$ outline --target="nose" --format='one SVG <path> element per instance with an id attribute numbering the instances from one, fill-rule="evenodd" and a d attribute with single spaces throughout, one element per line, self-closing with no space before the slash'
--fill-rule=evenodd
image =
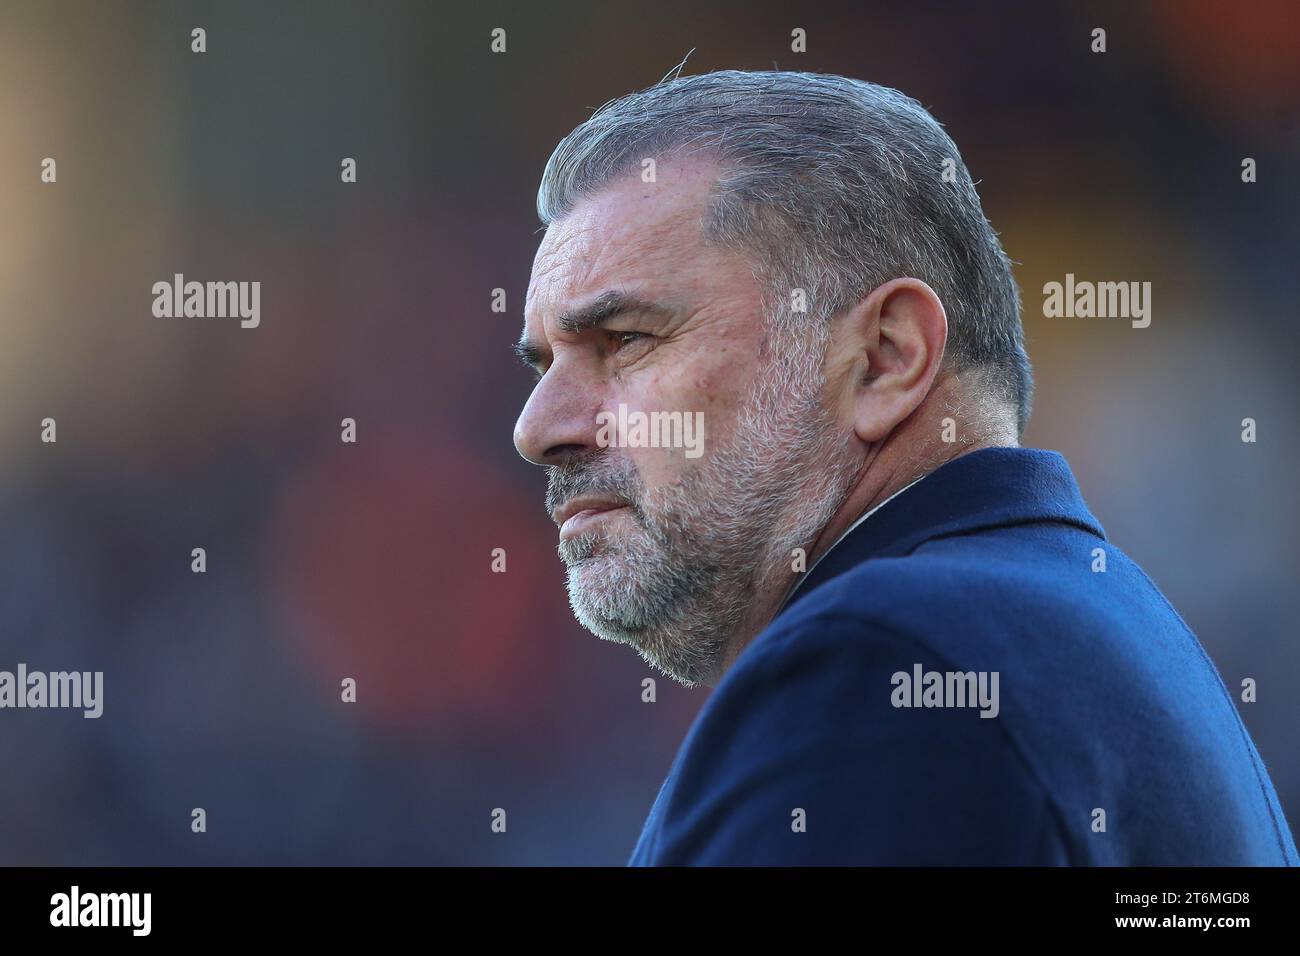
<path id="1" fill-rule="evenodd" d="M 537 384 L 524 407 L 514 428 L 514 444 L 520 455 L 532 463 L 544 466 L 557 465 L 576 454 L 588 452 L 596 447 L 596 408 L 599 403 L 586 393 L 579 383 L 561 377 L 554 365 Z"/>

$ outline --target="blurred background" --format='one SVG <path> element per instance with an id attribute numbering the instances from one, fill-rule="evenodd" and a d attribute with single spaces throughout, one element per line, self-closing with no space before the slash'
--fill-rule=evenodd
<path id="1" fill-rule="evenodd" d="M 658 703 L 641 703 L 641 679 L 653 674 L 630 649 L 596 640 L 573 622 L 543 498 L 545 476 L 516 455 L 510 433 L 532 382 L 511 356 L 539 231 L 533 203 L 541 170 L 556 142 L 606 100 L 657 81 L 694 49 L 685 71 L 782 68 L 847 74 L 903 89 L 931 109 L 960 146 L 1020 280 L 1038 397 L 1025 444 L 1063 451 L 1109 536 L 1143 565 L 1203 641 L 1229 688 L 1255 677 L 1260 700 L 1238 706 L 1274 778 L 1293 829 L 1300 823 L 1297 464 L 1297 251 L 1300 247 L 1300 17 L 1292 3 L 996 4 L 577 3 L 573 4 L 6 2 L 0 15 L 0 669 L 104 671 L 104 717 L 86 721 L 78 711 L 0 711 L 0 864 L 622 864 L 678 746 L 708 694 L 658 679 Z M 1043 318 L 1041 287 L 1070 273 L 1081 279 L 1153 282 L 1153 323 Z M 153 318 L 151 285 L 180 272 L 195 280 L 260 280 L 262 322 Z M 340 183 L 341 158 L 357 158 L 358 183 Z M 341 418 L 357 420 L 357 444 L 340 443 Z M 508 835 L 489 832 L 495 807 L 508 811 Z M 208 833 L 190 833 L 193 807 L 207 810 Z M 1107 29 L 1107 53 L 1090 53 L 1092 28 Z M 357 703 L 340 703 L 342 678 L 357 679 Z M 191 573 L 192 548 L 207 549 L 207 574 Z M 491 573 L 491 549 L 506 549 L 508 573 Z M 40 182 L 43 158 L 57 159 L 57 184 Z M 1241 182 L 1242 158 L 1258 161 L 1258 183 Z M 1239 440 L 1244 417 L 1258 421 L 1258 443 Z M 57 419 L 57 444 L 39 440 L 44 417 Z M 207 53 L 190 52 L 192 28 L 207 30 Z M 808 53 L 791 53 L 792 29 L 807 30 Z M 490 52 L 492 28 L 506 29 L 507 53 Z M 506 289 L 508 312 L 491 311 L 492 289 Z"/>

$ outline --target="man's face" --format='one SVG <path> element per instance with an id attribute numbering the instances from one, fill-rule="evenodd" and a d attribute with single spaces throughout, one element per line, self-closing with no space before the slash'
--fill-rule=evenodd
<path id="1" fill-rule="evenodd" d="M 788 547 L 805 547 L 840 505 L 853 461 L 848 434 L 825 411 L 818 350 L 794 348 L 767 335 L 758 284 L 743 256 L 704 240 L 701 223 L 717 168 L 702 161 L 660 161 L 655 183 L 643 183 L 637 170 L 590 196 L 548 229 L 535 259 L 525 310 L 522 351 L 542 374 L 515 427 L 515 443 L 523 457 L 550 468 L 547 506 L 560 528 L 559 552 L 567 567 L 570 601 L 579 620 L 596 635 L 635 646 L 646 660 L 687 685 L 715 680 L 754 597 L 789 565 Z M 678 413 L 682 428 L 635 428 L 653 422 L 655 413 Z"/>

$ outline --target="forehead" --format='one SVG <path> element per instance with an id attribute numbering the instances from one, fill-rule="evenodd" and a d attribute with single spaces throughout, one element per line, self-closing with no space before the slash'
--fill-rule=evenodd
<path id="1" fill-rule="evenodd" d="M 525 309 L 526 320 L 532 321 L 557 312 L 610 288 L 663 296 L 675 290 L 685 293 L 709 277 L 709 266 L 719 257 L 719 250 L 704 240 L 702 226 L 711 188 L 719 173 L 714 163 L 686 158 L 661 160 L 656 163 L 655 182 L 643 182 L 640 163 L 589 197 L 579 200 L 570 213 L 549 227 L 535 256 Z"/>

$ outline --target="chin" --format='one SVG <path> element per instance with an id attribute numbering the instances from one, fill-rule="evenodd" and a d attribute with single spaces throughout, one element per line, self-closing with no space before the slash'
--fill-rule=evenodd
<path id="1" fill-rule="evenodd" d="M 644 629 L 628 625 L 623 619 L 606 615 L 593 607 L 592 603 L 577 595 L 571 593 L 570 602 L 579 623 L 587 630 L 600 639 L 639 647 L 639 640 L 644 634 Z"/>

